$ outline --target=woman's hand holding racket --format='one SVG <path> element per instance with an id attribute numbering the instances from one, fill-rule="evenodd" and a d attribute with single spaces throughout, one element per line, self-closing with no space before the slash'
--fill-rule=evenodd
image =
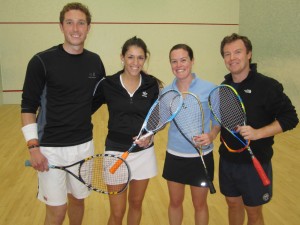
<path id="1" fill-rule="evenodd" d="M 204 134 L 197 135 L 193 137 L 193 140 L 196 146 L 196 147 L 200 148 L 200 147 L 204 148 L 210 145 L 213 141 L 214 140 L 210 137 L 209 133 L 202 133 Z"/>
<path id="2" fill-rule="evenodd" d="M 151 145 L 153 141 L 154 137 L 154 135 L 152 135 L 145 137 L 143 136 L 138 139 L 136 139 L 137 137 L 134 138 L 134 143 L 140 147 L 143 148 L 145 148 Z"/>

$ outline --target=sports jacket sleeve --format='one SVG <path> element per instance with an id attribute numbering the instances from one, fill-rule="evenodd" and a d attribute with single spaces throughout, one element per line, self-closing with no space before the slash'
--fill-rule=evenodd
<path id="1" fill-rule="evenodd" d="M 266 94 L 268 97 L 265 102 L 266 109 L 269 111 L 270 115 L 274 115 L 272 116 L 278 121 L 281 126 L 283 131 L 291 130 L 291 129 L 295 128 L 299 121 L 295 108 L 292 104 L 291 100 L 289 98 L 283 91 L 284 90 L 282 84 L 275 80 L 274 81 L 271 85 L 273 86 L 268 89 L 269 93 Z"/>
<path id="2" fill-rule="evenodd" d="M 43 90 L 45 85 L 46 75 L 45 69 L 41 61 L 37 55 L 35 55 L 29 62 L 27 68 L 25 80 L 23 88 L 22 100 L 21 105 L 22 109 L 21 110 L 22 113 L 33 113 L 35 114 L 37 110 L 40 105 L 40 101 Z"/>
<path id="3" fill-rule="evenodd" d="M 104 78 L 100 80 L 96 86 L 94 92 L 92 104 L 92 114 L 94 114 L 101 106 L 102 105 L 106 103 L 105 100 L 105 98 L 103 92 L 103 88 L 102 83 L 105 82 L 105 78 Z"/>

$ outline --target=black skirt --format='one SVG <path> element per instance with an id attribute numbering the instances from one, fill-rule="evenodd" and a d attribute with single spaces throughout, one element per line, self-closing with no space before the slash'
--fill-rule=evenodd
<path id="1" fill-rule="evenodd" d="M 201 157 L 186 158 L 173 155 L 167 152 L 162 176 L 167 180 L 189 185 L 201 187 L 207 187 L 207 180 L 205 174 L 204 167 L 202 162 Z M 214 175 L 214 165 L 213 152 L 211 152 L 203 157 L 210 177 L 213 179 Z"/>

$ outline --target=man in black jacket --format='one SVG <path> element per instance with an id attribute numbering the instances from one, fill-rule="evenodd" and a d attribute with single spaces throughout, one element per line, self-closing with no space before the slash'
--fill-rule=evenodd
<path id="1" fill-rule="evenodd" d="M 233 35 L 227 36 L 222 40 L 220 50 L 226 66 L 230 73 L 226 75 L 223 84 L 227 84 L 233 86 L 241 97 L 246 109 L 247 125 L 238 127 L 236 131 L 246 140 L 251 140 L 251 149 L 261 164 L 267 175 L 271 181 L 270 185 L 264 186 L 257 173 L 252 163 L 250 155 L 247 150 L 240 153 L 235 153 L 229 152 L 222 141 L 219 150 L 220 155 L 219 176 L 221 193 L 225 196 L 228 207 L 229 225 L 242 225 L 245 218 L 245 209 L 248 217 L 248 225 L 264 225 L 262 210 L 262 205 L 270 201 L 272 194 L 272 169 L 271 160 L 273 153 L 274 135 L 295 128 L 299 121 L 294 107 L 289 98 L 283 91 L 283 85 L 274 79 L 258 73 L 255 68 L 251 66 L 252 48 L 252 44 L 248 38 L 234 33 Z M 228 146 L 235 145 L 235 139 L 225 129 L 221 129 L 221 136 Z"/>

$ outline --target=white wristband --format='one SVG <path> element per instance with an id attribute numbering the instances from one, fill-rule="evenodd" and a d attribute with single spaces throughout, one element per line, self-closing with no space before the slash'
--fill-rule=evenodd
<path id="1" fill-rule="evenodd" d="M 32 139 L 38 139 L 37 128 L 37 123 L 33 123 L 31 124 L 25 125 L 22 129 L 23 134 L 26 141 L 26 142 Z"/>

